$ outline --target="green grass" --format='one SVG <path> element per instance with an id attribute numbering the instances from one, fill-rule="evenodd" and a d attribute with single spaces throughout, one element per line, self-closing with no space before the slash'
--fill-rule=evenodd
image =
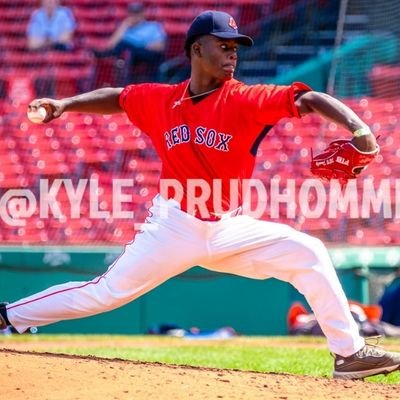
<path id="1" fill-rule="evenodd" d="M 332 373 L 333 360 L 328 351 L 322 338 L 298 337 L 263 338 L 257 337 L 238 338 L 222 341 L 207 342 L 199 340 L 193 341 L 184 339 L 165 337 L 142 336 L 72 335 L 41 335 L 14 335 L 9 338 L 0 339 L 0 348 L 6 343 L 8 348 L 13 348 L 12 343 L 18 350 L 18 343 L 29 342 L 29 348 L 36 350 L 81 355 L 93 355 L 101 357 L 157 362 L 228 369 L 297 374 L 321 377 L 330 377 Z M 389 384 L 400 384 L 400 371 L 387 376 L 368 377 L 367 381 Z M 390 340 L 384 339 L 384 346 L 390 345 L 398 351 L 400 348 L 400 340 Z M 81 342 L 88 342 L 92 344 L 84 347 Z"/>

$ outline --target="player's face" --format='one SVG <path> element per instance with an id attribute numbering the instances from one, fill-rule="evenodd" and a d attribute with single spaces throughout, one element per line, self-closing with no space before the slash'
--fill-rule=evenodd
<path id="1" fill-rule="evenodd" d="M 210 78 L 213 78 L 221 80 L 228 80 L 233 77 L 238 58 L 238 43 L 234 40 L 221 39 L 210 35 L 201 37 L 198 41 L 199 46 L 198 59 L 201 64 L 203 73 L 208 74 Z"/>

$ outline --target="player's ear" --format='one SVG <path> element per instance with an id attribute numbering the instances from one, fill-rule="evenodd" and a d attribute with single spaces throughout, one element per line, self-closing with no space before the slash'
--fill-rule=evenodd
<path id="1" fill-rule="evenodd" d="M 199 43 L 197 42 L 195 42 L 192 47 L 193 51 L 197 56 L 201 57 L 201 52 L 200 47 L 201 47 Z"/>

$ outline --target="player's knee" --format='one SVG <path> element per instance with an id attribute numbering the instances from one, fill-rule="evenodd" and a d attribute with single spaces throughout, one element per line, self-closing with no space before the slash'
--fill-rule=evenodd
<path id="1" fill-rule="evenodd" d="M 124 294 L 126 292 L 118 290 L 118 287 L 115 287 L 113 283 L 106 279 L 103 279 L 97 286 L 95 296 L 96 300 L 97 298 L 98 306 L 104 311 L 109 311 L 114 309 L 129 301 L 125 297 Z"/>
<path id="2" fill-rule="evenodd" d="M 298 242 L 299 248 L 297 252 L 299 262 L 305 262 L 306 265 L 317 266 L 317 265 L 330 264 L 330 260 L 328 251 L 326 247 L 322 241 L 318 238 L 304 234 L 302 234 L 302 238 L 299 244 Z"/>
<path id="3" fill-rule="evenodd" d="M 324 243 L 320 239 L 315 237 L 311 237 L 310 242 L 311 247 L 313 248 L 316 253 L 324 253 L 324 255 L 327 251 L 327 249 Z"/>

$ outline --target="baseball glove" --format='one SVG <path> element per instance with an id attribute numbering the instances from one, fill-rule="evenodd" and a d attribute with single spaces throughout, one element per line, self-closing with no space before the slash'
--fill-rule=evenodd
<path id="1" fill-rule="evenodd" d="M 315 176 L 323 180 L 328 181 L 332 179 L 338 179 L 341 184 L 346 184 L 349 179 L 353 179 L 357 177 L 379 153 L 379 146 L 373 152 L 363 152 L 357 149 L 351 142 L 351 140 L 343 139 L 332 141 L 323 152 L 315 156 L 313 154 L 311 148 L 311 173 Z"/>

